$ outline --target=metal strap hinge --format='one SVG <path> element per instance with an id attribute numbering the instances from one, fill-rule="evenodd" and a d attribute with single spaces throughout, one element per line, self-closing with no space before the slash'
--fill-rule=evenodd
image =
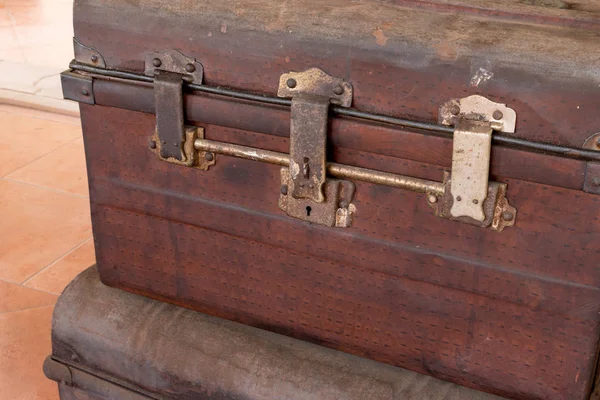
<path id="1" fill-rule="evenodd" d="M 204 129 L 193 126 L 185 126 L 183 87 L 184 82 L 201 84 L 203 77 L 203 66 L 193 58 L 187 57 L 176 51 L 166 51 L 147 54 L 145 61 L 145 74 L 154 77 L 154 85 L 156 124 L 155 132 L 151 140 L 150 147 L 161 160 L 178 165 L 191 166 L 206 170 L 215 163 L 213 154 L 209 156 L 204 152 L 197 152 L 194 148 L 195 139 L 204 137 Z"/>
<path id="2" fill-rule="evenodd" d="M 516 122 L 516 112 L 502 103 L 496 103 L 478 95 L 473 95 L 465 98 L 452 100 L 442 105 L 439 116 L 441 124 L 454 126 L 452 164 L 451 173 L 446 175 L 445 181 L 447 187 L 443 209 L 438 210 L 442 216 L 491 227 L 497 229 L 514 224 L 516 210 L 509 205 L 505 197 L 506 185 L 489 181 L 489 175 L 492 135 L 494 130 L 514 134 Z"/>
<path id="3" fill-rule="evenodd" d="M 292 99 L 291 104 L 290 155 L 289 168 L 282 168 L 281 173 L 282 186 L 279 202 L 279 207 L 292 217 L 327 226 L 347 227 L 351 225 L 351 217 L 355 207 L 351 203 L 354 193 L 354 185 L 351 181 L 327 179 L 326 150 L 329 107 L 331 103 L 344 107 L 351 107 L 353 92 L 352 85 L 339 78 L 332 77 L 318 68 L 312 68 L 302 72 L 292 72 L 284 74 L 280 77 L 278 96 Z"/>

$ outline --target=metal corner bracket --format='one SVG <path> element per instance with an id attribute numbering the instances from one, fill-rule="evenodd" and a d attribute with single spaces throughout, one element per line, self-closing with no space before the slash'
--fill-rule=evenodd
<path id="1" fill-rule="evenodd" d="M 292 217 L 326 226 L 347 227 L 351 225 L 354 206 L 351 202 L 354 194 L 354 185 L 351 181 L 327 179 L 326 150 L 329 107 L 331 103 L 344 107 L 350 107 L 353 95 L 352 85 L 342 79 L 330 76 L 319 68 L 312 68 L 302 72 L 291 72 L 282 74 L 279 80 L 278 97 L 292 98 L 291 105 L 290 154 L 289 167 L 281 170 L 281 189 L 279 207 Z"/>
<path id="2" fill-rule="evenodd" d="M 93 86 L 93 78 L 89 76 L 67 70 L 60 74 L 63 94 L 63 98 L 69 100 L 73 100 L 81 103 L 93 105 L 95 104 L 95 100 Z"/>
<path id="3" fill-rule="evenodd" d="M 80 63 L 93 66 L 102 68 L 106 68 L 106 63 L 104 58 L 99 51 L 92 47 L 84 45 L 77 39 L 73 37 L 73 44 L 75 60 Z"/>

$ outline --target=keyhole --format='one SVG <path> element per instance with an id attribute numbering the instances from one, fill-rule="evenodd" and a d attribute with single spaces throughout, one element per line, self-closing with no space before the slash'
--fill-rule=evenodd
<path id="1" fill-rule="evenodd" d="M 308 178 L 309 174 L 309 159 L 308 157 L 304 157 L 303 160 L 303 166 L 302 171 L 304 178 Z"/>
<path id="2" fill-rule="evenodd" d="M 313 209 L 309 206 L 306 207 L 306 212 L 307 216 L 310 216 L 310 214 L 312 210 Z"/>

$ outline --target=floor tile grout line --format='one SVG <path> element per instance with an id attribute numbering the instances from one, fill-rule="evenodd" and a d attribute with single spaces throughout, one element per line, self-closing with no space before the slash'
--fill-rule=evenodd
<path id="1" fill-rule="evenodd" d="M 5 176 L 5 177 L 0 178 L 1 179 L 10 182 L 22 184 L 42 189 L 53 191 L 57 193 L 68 195 L 70 195 L 74 197 L 85 199 L 89 199 L 89 196 L 86 196 L 79 194 L 66 191 L 50 187 L 32 183 L 19 180 L 13 178 L 9 178 Z"/>
<path id="2" fill-rule="evenodd" d="M 53 153 L 57 150 L 61 149 L 66 146 L 76 141 L 77 140 L 82 139 L 81 135 L 80 137 L 70 140 L 67 142 L 62 144 L 53 150 L 43 155 L 42 155 L 35 159 L 22 166 L 18 167 L 15 169 L 2 176 L 0 176 L 0 178 L 4 178 L 8 179 L 7 177 L 11 174 L 13 174 L 18 171 L 26 167 L 30 164 L 40 160 L 45 157 Z"/>
<path id="3" fill-rule="evenodd" d="M 38 157 L 26 164 L 16 169 L 9 172 L 0 178 L 6 178 L 10 175 L 28 166 L 33 163 L 38 161 L 42 159 L 56 151 L 71 144 L 76 141 L 82 139 L 82 135 L 79 135 L 79 137 L 70 140 L 60 145 L 56 148 L 47 153 L 44 154 Z"/>
<path id="4" fill-rule="evenodd" d="M 56 112 L 47 111 L 39 110 L 33 107 L 27 107 L 23 105 L 15 105 L 8 103 L 0 102 L 0 106 L 9 106 L 17 108 L 25 109 L 34 112 L 41 112 L 51 114 L 55 114 L 67 118 L 67 119 L 72 118 L 78 120 L 78 123 L 74 123 L 56 120 L 51 118 L 50 116 L 33 116 L 22 113 L 23 112 L 4 110 L 0 109 L 0 113 L 1 112 L 12 114 L 16 114 L 21 116 L 34 118 L 46 121 L 50 121 L 56 123 L 63 123 L 72 126 L 76 126 L 81 127 L 81 119 L 77 116 L 67 115 Z M 41 95 L 31 94 L 35 96 L 39 96 Z M 48 97 L 46 96 L 40 96 L 43 97 Z"/>
<path id="5" fill-rule="evenodd" d="M 48 269 L 54 265 L 65 257 L 69 255 L 79 248 L 83 246 L 86 242 L 93 238 L 93 235 L 91 235 L 76 245 L 65 253 L 60 256 L 43 268 L 24 280 L 20 285 L 25 286 L 29 281 L 37 276 L 44 271 Z"/>
<path id="6" fill-rule="evenodd" d="M 59 293 L 51 292 L 46 290 L 40 289 L 30 286 L 25 286 L 17 281 L 15 281 L 8 279 L 4 278 L 0 278 L 0 282 L 2 282 L 22 287 L 23 288 L 36 291 L 44 294 L 48 294 L 51 295 L 58 296 L 61 294 Z"/>
<path id="7" fill-rule="evenodd" d="M 13 314 L 19 312 L 38 309 L 49 307 L 53 307 L 55 306 L 54 304 L 50 304 L 50 305 L 39 306 L 16 310 L 0 312 L 0 316 L 9 314 Z M 55 295 L 55 296 L 59 297 L 56 295 Z"/>

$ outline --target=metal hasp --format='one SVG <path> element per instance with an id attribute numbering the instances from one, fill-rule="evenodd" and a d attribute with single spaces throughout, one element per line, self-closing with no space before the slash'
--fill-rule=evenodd
<path id="1" fill-rule="evenodd" d="M 514 133 L 516 122 L 516 112 L 502 103 L 496 103 L 478 95 L 474 95 L 464 98 L 451 100 L 440 107 L 439 119 L 443 125 L 454 125 L 452 167 L 450 176 L 446 176 L 445 183 L 447 187 L 443 209 L 445 214 L 454 219 L 477 223 L 499 230 L 514 223 L 516 210 L 509 205 L 505 197 L 506 185 L 489 181 L 489 174 L 492 134 L 494 130 L 509 133 Z M 500 214 L 502 222 L 493 217 Z"/>
<path id="2" fill-rule="evenodd" d="M 205 170 L 214 163 L 214 157 L 208 157 L 204 154 L 197 154 L 194 148 L 194 140 L 200 136 L 198 127 L 185 127 L 185 122 L 183 100 L 183 82 L 201 84 L 203 77 L 203 66 L 194 59 L 186 56 L 176 51 L 166 51 L 147 54 L 145 61 L 145 74 L 154 77 L 154 88 L 156 115 L 156 130 L 150 141 L 150 147 L 161 160 L 180 165 L 189 166 L 195 166 Z"/>
<path id="3" fill-rule="evenodd" d="M 281 75 L 279 83 L 278 96 L 292 99 L 291 104 L 290 156 L 289 167 L 281 170 L 281 189 L 279 205 L 290 216 L 307 221 L 327 226 L 346 227 L 350 226 L 354 207 L 351 203 L 354 191 L 354 183 L 347 181 L 327 179 L 326 152 L 328 117 L 330 103 L 347 108 L 352 104 L 353 89 L 351 84 L 341 79 L 333 77 L 318 68 L 312 68 L 302 72 L 291 72 Z"/>

